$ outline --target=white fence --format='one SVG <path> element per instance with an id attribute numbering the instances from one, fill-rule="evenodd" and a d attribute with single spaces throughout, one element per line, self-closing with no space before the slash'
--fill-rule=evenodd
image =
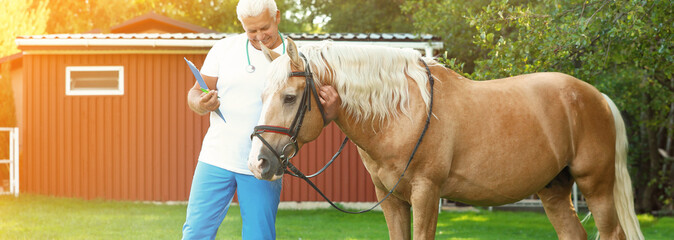
<path id="1" fill-rule="evenodd" d="M 0 132 L 9 132 L 9 159 L 0 159 L 0 167 L 6 164 L 9 170 L 8 189 L 6 187 L 5 179 L 0 179 L 0 195 L 13 195 L 18 197 L 19 193 L 19 128 L 0 128 Z"/>

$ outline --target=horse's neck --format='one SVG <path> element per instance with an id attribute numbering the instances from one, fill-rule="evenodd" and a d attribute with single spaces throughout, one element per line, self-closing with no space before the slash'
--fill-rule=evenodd
<path id="1" fill-rule="evenodd" d="M 380 134 L 383 134 L 380 129 L 375 129 L 374 127 L 370 127 L 372 122 L 364 123 L 357 123 L 354 117 L 346 115 L 341 115 L 341 117 L 335 120 L 335 122 L 342 132 L 355 144 L 360 148 L 368 152 L 379 147 L 377 141 L 374 141 L 374 137 Z"/>
<path id="2" fill-rule="evenodd" d="M 369 154 L 372 159 L 376 160 L 399 155 L 396 151 L 404 152 L 407 154 L 409 146 L 413 145 L 422 130 L 426 117 L 425 107 L 421 106 L 417 106 L 416 108 L 412 107 L 410 117 L 402 114 L 396 118 L 387 119 L 384 123 L 370 119 L 357 122 L 355 117 L 349 115 L 344 109 L 340 109 L 340 115 L 335 121 L 339 128 L 360 148 Z"/>
<path id="3" fill-rule="evenodd" d="M 409 116 L 405 115 L 401 113 L 397 118 L 389 119 L 384 125 L 368 120 L 357 122 L 355 117 L 349 115 L 345 109 L 340 109 L 339 117 L 335 121 L 342 131 L 359 147 L 372 155 L 386 151 L 380 151 L 383 149 L 391 149 L 405 151 L 405 149 L 410 150 L 417 140 L 423 128 L 427 115 L 427 110 L 414 83 L 410 82 L 409 86 L 413 88 L 409 90 L 411 95 L 409 110 L 411 111 Z M 434 101 L 436 104 L 440 101 L 447 101 L 449 96 L 455 95 L 459 92 L 475 82 L 463 77 L 450 69 L 445 68 L 438 64 L 433 64 L 430 67 L 435 80 L 434 90 Z M 434 112 L 441 108 L 434 107 Z"/>

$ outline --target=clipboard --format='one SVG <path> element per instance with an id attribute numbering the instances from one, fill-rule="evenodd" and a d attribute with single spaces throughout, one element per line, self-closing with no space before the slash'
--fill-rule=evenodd
<path id="1" fill-rule="evenodd" d="M 200 86 L 202 92 L 208 93 L 209 91 L 208 87 L 201 75 L 199 71 L 193 63 L 185 58 L 184 58 L 193 74 Z M 226 121 L 220 110 L 221 109 L 216 109 L 215 112 L 226 124 Z"/>

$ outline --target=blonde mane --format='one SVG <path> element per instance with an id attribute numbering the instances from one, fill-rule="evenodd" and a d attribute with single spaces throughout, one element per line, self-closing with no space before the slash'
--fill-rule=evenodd
<path id="1" fill-rule="evenodd" d="M 426 70 L 420 62 L 421 54 L 416 50 L 373 46 L 359 46 L 334 44 L 330 41 L 324 41 L 318 44 L 304 46 L 299 50 L 307 57 L 316 81 L 317 86 L 330 83 L 320 82 L 332 78 L 333 84 L 342 99 L 342 107 L 359 122 L 368 119 L 381 123 L 391 118 L 397 118 L 401 113 L 409 117 L 409 98 L 408 77 L 412 78 L 418 86 L 423 100 L 428 109 L 430 97 L 427 87 L 428 77 Z M 286 55 L 282 55 L 272 62 L 268 77 L 269 81 L 265 92 L 269 94 L 278 91 L 286 85 L 290 68 L 290 58 Z"/>

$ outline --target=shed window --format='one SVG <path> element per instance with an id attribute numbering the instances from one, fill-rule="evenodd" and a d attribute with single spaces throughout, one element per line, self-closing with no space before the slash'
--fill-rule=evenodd
<path id="1" fill-rule="evenodd" d="M 71 66 L 66 68 L 66 95 L 124 95 L 124 71 L 123 66 Z"/>

